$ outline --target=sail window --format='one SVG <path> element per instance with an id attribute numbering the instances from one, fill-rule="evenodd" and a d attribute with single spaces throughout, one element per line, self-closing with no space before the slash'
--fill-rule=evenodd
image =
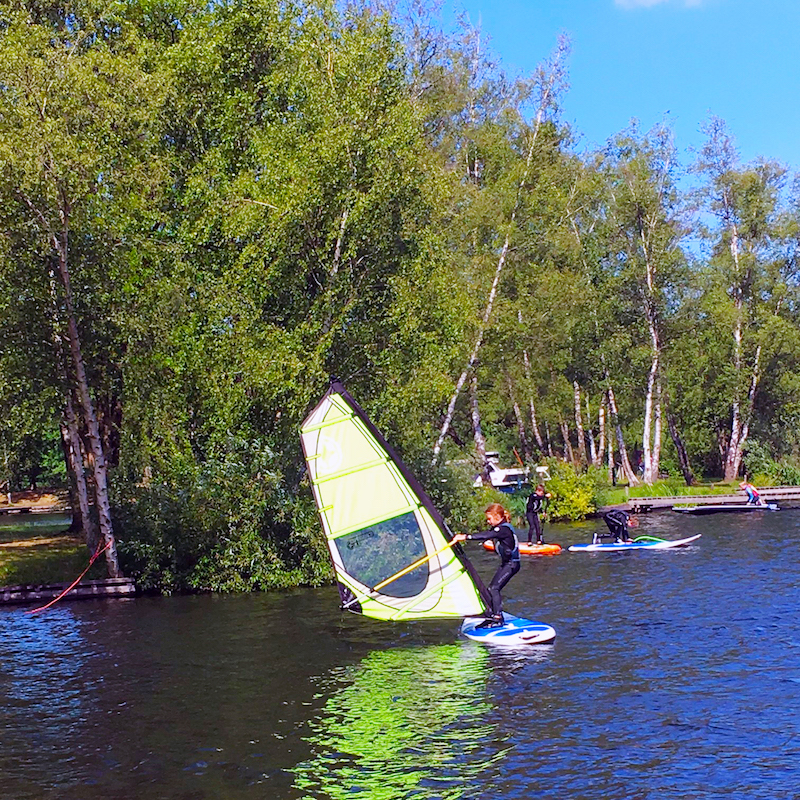
<path id="1" fill-rule="evenodd" d="M 414 513 L 409 513 L 384 521 L 336 538 L 336 543 L 345 572 L 367 586 L 372 587 L 403 570 L 403 568 L 426 555 L 426 549 L 418 523 Z M 381 588 L 381 594 L 397 597 L 412 597 L 424 590 L 427 584 L 429 573 L 429 562 L 425 562 L 420 567 Z"/>

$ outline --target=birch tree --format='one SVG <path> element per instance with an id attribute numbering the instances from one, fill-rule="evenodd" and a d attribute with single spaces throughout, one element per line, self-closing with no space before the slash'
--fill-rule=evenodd
<path id="1" fill-rule="evenodd" d="M 87 445 L 87 460 L 93 478 L 94 502 L 110 577 L 120 576 L 108 489 L 108 466 L 83 343 L 91 328 L 94 298 L 89 287 L 93 278 L 80 253 L 107 246 L 104 266 L 108 271 L 115 258 L 114 250 L 125 249 L 124 228 L 138 205 L 145 204 L 159 169 L 143 155 L 153 143 L 148 132 L 160 94 L 158 82 L 148 70 L 146 55 L 134 32 L 118 19 L 97 19 L 90 8 L 68 9 L 63 17 L 43 22 L 17 5 L 2 7 L 5 28 L 0 47 L 0 177 L 5 206 L 24 219 L 44 258 L 31 267 L 45 272 L 52 261 L 58 281 L 61 333 L 69 361 L 67 396 L 75 394 Z"/>
<path id="2" fill-rule="evenodd" d="M 614 222 L 617 251 L 610 259 L 613 269 L 619 270 L 622 282 L 630 284 L 634 315 L 641 320 L 648 336 L 649 364 L 644 395 L 643 431 L 642 438 L 643 481 L 650 485 L 658 478 L 662 438 L 662 384 L 665 314 L 668 308 L 667 298 L 672 293 L 683 258 L 680 243 L 684 232 L 674 182 L 677 159 L 670 128 L 661 126 L 640 137 L 635 130 L 616 138 L 608 152 L 605 167 L 610 185 L 610 213 Z"/>
<path id="3" fill-rule="evenodd" d="M 525 138 L 524 166 L 509 216 L 501 232 L 502 244 L 482 315 L 478 323 L 475 339 L 465 366 L 456 383 L 433 452 L 433 465 L 437 463 L 440 451 L 451 424 L 460 393 L 474 367 L 490 322 L 498 289 L 505 265 L 523 194 L 530 172 L 538 137 L 546 116 L 557 108 L 559 91 L 565 80 L 565 61 L 568 51 L 568 41 L 562 37 L 550 62 L 538 71 L 535 81 L 538 97 L 535 119 Z"/>
<path id="4" fill-rule="evenodd" d="M 705 127 L 707 139 L 695 168 L 705 181 L 702 198 L 715 223 L 706 233 L 711 243 L 710 297 L 723 304 L 716 309 L 716 317 L 727 319 L 730 333 L 730 363 L 721 365 L 727 380 L 729 416 L 726 427 L 720 427 L 720 452 L 725 480 L 733 482 L 739 474 L 745 444 L 749 436 L 757 394 L 763 377 L 765 341 L 758 335 L 766 317 L 779 315 L 781 300 L 775 296 L 767 268 L 772 258 L 771 248 L 780 216 L 779 202 L 785 171 L 779 164 L 762 160 L 742 167 L 732 138 L 724 122 L 718 118 L 712 118 Z"/>

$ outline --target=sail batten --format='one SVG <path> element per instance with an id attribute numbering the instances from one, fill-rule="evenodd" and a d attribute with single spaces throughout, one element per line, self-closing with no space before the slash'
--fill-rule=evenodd
<path id="1" fill-rule="evenodd" d="M 339 382 L 332 382 L 330 389 L 301 425 L 301 439 L 313 491 L 339 585 L 343 606 L 381 620 L 471 616 L 483 613 L 486 606 L 486 591 L 459 546 L 451 547 L 452 536 L 427 494 L 363 411 Z"/>
<path id="2" fill-rule="evenodd" d="M 321 478 L 314 478 L 313 483 L 318 484 L 355 474 L 366 471 L 375 467 L 386 465 L 388 461 L 385 459 L 378 459 L 353 468 L 336 473 L 329 474 Z"/>
<path id="3" fill-rule="evenodd" d="M 373 519 L 358 523 L 356 526 L 343 529 L 330 538 L 336 539 L 354 532 L 364 527 L 386 521 L 386 517 L 382 516 L 378 516 Z M 419 509 L 419 504 L 410 505 L 399 512 L 401 513 L 394 515 L 399 517 L 406 513 L 412 512 Z"/>

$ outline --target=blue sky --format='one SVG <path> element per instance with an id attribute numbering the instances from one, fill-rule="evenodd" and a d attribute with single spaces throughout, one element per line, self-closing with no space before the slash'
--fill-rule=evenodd
<path id="1" fill-rule="evenodd" d="M 800 169 L 800 0 L 445 0 L 446 15 L 462 8 L 489 39 L 489 45 L 507 71 L 516 74 L 531 72 L 553 49 L 559 32 L 568 34 L 573 45 L 568 65 L 570 87 L 563 101 L 563 117 L 581 136 L 579 149 L 597 147 L 636 118 L 645 130 L 665 119 L 671 121 L 684 166 L 694 158 L 689 150 L 702 144 L 701 126 L 711 113 L 726 120 L 745 162 L 761 156 L 784 162 L 793 172 Z"/>

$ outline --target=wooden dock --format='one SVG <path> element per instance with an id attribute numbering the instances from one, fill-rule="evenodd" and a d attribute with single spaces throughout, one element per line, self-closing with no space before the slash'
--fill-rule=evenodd
<path id="1" fill-rule="evenodd" d="M 136 587 L 132 578 L 108 578 L 107 579 L 82 581 L 63 597 L 60 602 L 70 600 L 133 596 L 136 592 Z M 60 584 L 27 584 L 12 586 L 0 587 L 0 605 L 48 602 L 63 592 L 71 584 L 67 583 Z"/>
<path id="2" fill-rule="evenodd" d="M 49 505 L 45 506 L 6 506 L 0 506 L 0 515 L 32 514 L 60 513 L 67 514 L 71 513 L 69 507 Z"/>
<path id="3" fill-rule="evenodd" d="M 713 495 L 698 495 L 643 497 L 629 498 L 627 502 L 614 507 L 624 509 L 634 513 L 644 513 L 654 510 L 661 510 L 670 508 L 674 505 L 695 505 L 739 503 L 745 504 L 747 500 L 745 493 L 741 492 L 735 494 Z M 758 488 L 759 495 L 766 502 L 778 503 L 783 502 L 800 502 L 800 487 L 774 487 Z"/>

